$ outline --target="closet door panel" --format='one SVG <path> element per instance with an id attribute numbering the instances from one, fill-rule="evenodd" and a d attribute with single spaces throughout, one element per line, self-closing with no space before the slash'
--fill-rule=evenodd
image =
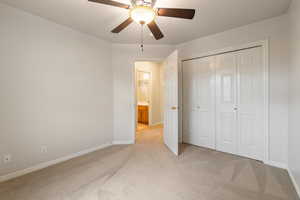
<path id="1" fill-rule="evenodd" d="M 236 57 L 234 53 L 227 53 L 216 57 L 216 122 L 217 144 L 217 150 L 234 154 L 238 152 L 237 125 L 237 121 L 236 104 L 237 106 L 236 97 L 236 80 L 237 74 L 236 69 Z"/>
<path id="2" fill-rule="evenodd" d="M 197 132 L 198 128 L 198 124 L 197 122 L 198 118 L 197 111 L 195 108 L 197 94 L 194 93 L 197 92 L 196 87 L 196 66 L 195 62 L 191 61 L 187 61 L 183 63 L 183 142 L 187 143 L 191 143 L 191 141 L 197 141 L 197 135 L 193 133 Z"/>
<path id="3" fill-rule="evenodd" d="M 264 75 L 262 59 L 262 48 L 260 47 L 250 49 L 241 51 L 237 53 L 238 81 L 238 120 L 239 142 L 239 154 L 254 159 L 263 160 L 264 154 L 265 139 L 264 134 L 265 136 L 264 128 L 265 120 L 264 109 L 265 111 L 264 100 L 265 95 L 264 92 Z"/>
<path id="4" fill-rule="evenodd" d="M 183 73 L 183 92 L 184 104 L 183 108 L 184 118 L 184 142 L 199 146 L 210 148 L 215 148 L 215 80 L 214 64 L 215 58 L 213 57 L 208 57 L 206 58 L 198 59 L 190 61 L 184 62 Z"/>
<path id="5" fill-rule="evenodd" d="M 197 81 L 198 79 L 197 88 L 198 90 L 197 105 L 196 109 L 198 110 L 199 122 L 198 120 L 199 126 L 199 146 L 215 149 L 215 65 L 215 57 L 208 57 L 197 60 Z"/>

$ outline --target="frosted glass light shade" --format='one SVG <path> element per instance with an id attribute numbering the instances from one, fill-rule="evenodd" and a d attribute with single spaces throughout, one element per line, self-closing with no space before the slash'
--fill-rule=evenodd
<path id="1" fill-rule="evenodd" d="M 143 24 L 147 24 L 151 22 L 155 19 L 156 15 L 155 11 L 150 7 L 146 6 L 137 6 L 132 9 L 130 13 L 131 18 L 138 23 Z"/>

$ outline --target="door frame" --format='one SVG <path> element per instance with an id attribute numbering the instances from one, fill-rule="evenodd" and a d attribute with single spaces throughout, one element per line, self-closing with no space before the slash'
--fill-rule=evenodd
<path id="1" fill-rule="evenodd" d="M 132 71 L 133 79 L 132 87 L 133 89 L 133 101 L 132 103 L 134 111 L 133 114 L 134 115 L 133 118 L 134 119 L 133 124 L 134 129 L 132 137 L 134 141 L 134 145 L 136 143 L 136 139 L 137 123 L 137 90 L 136 79 L 137 79 L 135 63 L 138 62 L 164 62 L 164 60 L 160 58 L 149 58 L 151 59 L 144 58 L 146 59 L 140 58 L 142 59 L 135 59 L 132 65 L 133 65 Z M 151 112 L 150 106 L 151 102 L 151 100 L 150 99 L 149 108 L 149 116 Z M 149 126 L 151 122 L 152 124 L 152 117 L 149 117 Z M 151 91 L 152 89 L 152 80 L 151 82 Z M 151 98 L 152 96 L 152 90 L 151 92 Z M 152 72 L 151 74 L 151 79 L 152 77 Z"/>
<path id="2" fill-rule="evenodd" d="M 150 72 L 147 71 L 135 69 L 135 96 L 136 112 L 136 116 L 137 114 L 138 101 L 137 96 L 137 74 L 138 72 L 149 73 L 150 75 L 150 84 L 148 90 L 149 88 L 149 94 L 148 111 L 148 126 L 152 125 L 152 90 L 153 84 L 151 83 L 153 83 L 152 79 L 153 75 L 151 70 Z M 137 116 L 136 119 L 136 126 L 138 122 Z M 136 66 L 135 67 L 136 69 Z"/>
<path id="3" fill-rule="evenodd" d="M 269 100 L 269 39 L 267 39 L 240 45 L 226 47 L 226 48 L 219 49 L 202 53 L 193 55 L 193 56 L 181 60 L 179 68 L 180 77 L 179 82 L 180 107 L 183 108 L 183 96 L 182 98 L 183 90 L 183 75 L 182 71 L 183 67 L 183 62 L 191 60 L 198 59 L 206 57 L 215 56 L 222 54 L 253 48 L 258 47 L 262 47 L 263 56 L 262 54 L 263 61 L 264 77 L 264 105 L 265 123 L 264 127 L 265 129 L 264 134 L 265 144 L 264 157 L 262 161 L 267 164 L 269 160 L 269 153 L 270 155 L 269 148 L 269 123 L 270 125 L 269 116 L 269 109 L 270 105 Z M 180 112 L 180 127 L 179 131 L 180 137 L 180 143 L 182 143 L 183 133 L 183 119 L 182 112 Z M 216 140 L 216 131 L 214 134 Z M 216 146 L 216 141 L 215 144 Z"/>

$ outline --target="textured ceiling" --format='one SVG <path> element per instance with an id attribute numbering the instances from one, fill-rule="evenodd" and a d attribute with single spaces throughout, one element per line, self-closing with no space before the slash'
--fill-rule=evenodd
<path id="1" fill-rule="evenodd" d="M 166 37 L 161 40 L 157 41 L 151 36 L 150 31 L 146 28 L 144 35 L 146 43 L 150 44 L 177 44 L 194 39 L 223 31 L 251 23 L 280 15 L 286 12 L 290 4 L 290 0 L 157 0 L 157 7 L 196 8 L 196 15 L 194 20 L 179 19 L 164 17 L 157 17 L 157 23 Z M 141 28 L 138 24 L 134 23 L 119 34 L 113 34 L 109 32 L 128 17 L 128 10 L 99 4 L 91 3 L 86 0 L 0 0 L 2 2 L 48 19 L 100 38 L 106 40 L 116 43 L 139 43 L 141 35 Z M 120 0 L 118 2 L 129 3 L 129 0 Z"/>

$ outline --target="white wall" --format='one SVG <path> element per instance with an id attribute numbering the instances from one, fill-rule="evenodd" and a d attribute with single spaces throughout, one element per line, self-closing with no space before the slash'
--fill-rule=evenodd
<path id="1" fill-rule="evenodd" d="M 300 154 L 299 156 L 300 150 L 300 125 L 299 121 L 300 117 L 300 81 L 299 83 L 300 77 L 300 25 L 299 21 L 300 17 L 300 0 L 293 0 L 290 9 L 290 19 L 291 55 L 290 75 L 289 80 L 290 80 L 289 89 L 290 93 L 289 100 L 289 141 L 288 150 L 289 154 L 288 156 L 289 164 L 289 168 L 293 175 L 295 181 L 298 185 L 298 192 L 300 196 L 299 185 L 300 187 Z"/>
<path id="2" fill-rule="evenodd" d="M 111 44 L 92 37 L 72 30 L 68 28 L 4 5 L 0 3 L 0 118 L 0 158 L 5 154 L 12 154 L 12 163 L 5 165 L 0 160 L 0 175 L 31 166 L 104 144 L 112 141 L 113 97 L 111 58 Z M 48 153 L 41 155 L 40 148 L 45 144 L 48 148 Z"/>
<path id="3" fill-rule="evenodd" d="M 137 61 L 161 61 L 165 59 L 175 49 L 174 46 L 164 45 L 145 45 L 145 50 L 142 54 L 138 45 L 114 44 L 113 43 L 112 62 L 114 73 L 114 139 L 115 143 L 133 143 L 135 138 L 135 110 L 134 99 L 135 95 L 134 90 L 134 63 Z"/>
<path id="4" fill-rule="evenodd" d="M 270 161 L 280 165 L 287 165 L 287 145 L 288 123 L 288 66 L 289 62 L 288 51 L 288 35 L 287 31 L 288 27 L 288 15 L 278 17 L 252 24 L 224 32 L 195 40 L 184 44 L 178 45 L 180 59 L 191 58 L 206 52 L 210 51 L 248 43 L 268 39 L 270 44 L 269 51 L 270 55 Z"/>
<path id="5" fill-rule="evenodd" d="M 160 124 L 163 122 L 163 118 L 161 116 L 162 111 L 161 102 L 161 95 L 162 91 L 160 74 L 162 65 L 161 62 L 157 62 L 139 61 L 141 62 L 136 62 L 135 65 L 136 70 L 151 73 L 152 77 L 151 82 L 151 104 L 150 121 L 150 125 L 155 125 Z"/>

